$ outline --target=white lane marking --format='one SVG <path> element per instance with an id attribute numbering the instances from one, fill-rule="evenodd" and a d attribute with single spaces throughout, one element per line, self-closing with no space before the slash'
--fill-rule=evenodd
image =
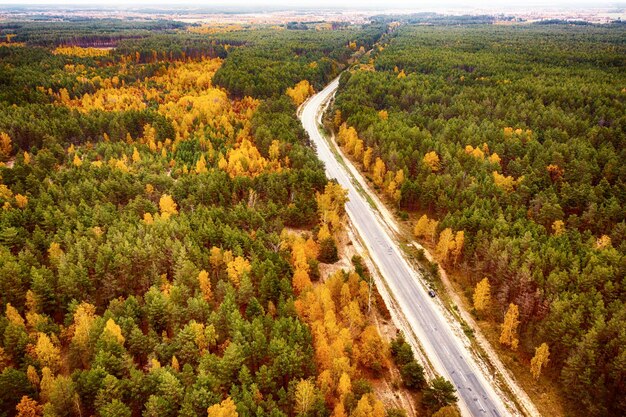
<path id="1" fill-rule="evenodd" d="M 477 398 L 477 402 L 480 407 L 481 411 L 485 412 L 485 410 L 479 398 L 478 400 Z"/>

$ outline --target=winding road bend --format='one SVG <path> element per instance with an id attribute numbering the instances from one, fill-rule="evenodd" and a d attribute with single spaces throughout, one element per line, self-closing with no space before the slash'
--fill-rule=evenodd
<path id="1" fill-rule="evenodd" d="M 355 188 L 345 167 L 338 161 L 319 131 L 321 112 L 338 87 L 338 78 L 304 104 L 300 114 L 302 124 L 316 146 L 318 156 L 325 164 L 327 176 L 334 178 L 348 191 L 349 202 L 345 206 L 349 217 L 382 275 L 391 293 L 438 373 L 450 380 L 455 385 L 460 401 L 459 405 L 464 415 L 475 417 L 491 416 L 496 417 L 504 417 L 514 414 L 507 410 L 502 400 L 480 370 L 476 361 L 462 341 L 455 335 L 439 307 L 428 295 L 426 288 L 418 278 L 417 273 L 404 258 L 401 251 L 375 211 Z"/>

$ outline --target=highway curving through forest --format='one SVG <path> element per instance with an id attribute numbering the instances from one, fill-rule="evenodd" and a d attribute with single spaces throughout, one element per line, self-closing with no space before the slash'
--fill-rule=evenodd
<path id="1" fill-rule="evenodd" d="M 338 87 L 338 78 L 305 103 L 301 109 L 300 116 L 303 125 L 315 146 L 319 157 L 325 164 L 327 176 L 337 180 L 348 192 L 349 202 L 345 205 L 348 216 L 366 247 L 370 256 L 378 268 L 403 315 L 426 352 L 436 371 L 454 383 L 460 401 L 459 405 L 464 415 L 479 417 L 485 416 L 502 417 L 514 414 L 507 410 L 503 401 L 480 370 L 476 361 L 462 341 L 454 333 L 450 325 L 433 299 L 429 297 L 427 289 L 418 277 L 418 273 L 412 268 L 402 255 L 401 250 L 376 212 L 370 205 L 365 196 L 358 192 L 345 166 L 341 164 L 320 132 L 319 127 L 322 110 Z"/>

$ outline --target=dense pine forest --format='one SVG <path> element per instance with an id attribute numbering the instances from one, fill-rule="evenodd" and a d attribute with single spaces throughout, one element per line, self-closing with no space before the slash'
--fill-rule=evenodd
<path id="1" fill-rule="evenodd" d="M 164 21 L 89 20 L 72 22 L 13 22 L 0 24 L 0 416 L 100 417 L 209 416 L 403 417 L 408 414 L 384 396 L 407 395 L 414 403 L 411 416 L 458 416 L 453 385 L 439 377 L 429 381 L 401 333 L 391 337 L 382 333 L 377 318 L 389 316 L 359 255 L 335 267 L 346 241 L 345 190 L 328 179 L 297 117 L 297 106 L 340 74 L 340 87 L 326 120 L 340 145 L 444 268 L 456 277 L 476 319 L 498 328 L 494 342 L 522 364 L 536 382 L 558 386 L 568 414 L 584 416 L 626 415 L 626 28 L 622 25 L 496 25 L 490 16 L 436 19 L 415 17 L 401 23 L 384 17 L 367 24 L 203 25 Z"/>
<path id="2" fill-rule="evenodd" d="M 416 238 L 432 249 L 443 266 L 465 277 L 464 290 L 477 318 L 502 324 L 498 343 L 529 359 L 528 367 L 535 378 L 547 377 L 562 388 L 572 413 L 588 416 L 626 415 L 626 208 L 626 29 L 624 25 L 602 26 L 549 25 L 505 26 L 400 26 L 385 43 L 376 46 L 357 68 L 341 75 L 340 87 L 328 123 L 336 130 L 338 142 L 403 218 L 411 217 Z"/>
<path id="3" fill-rule="evenodd" d="M 296 106 L 371 48 L 387 27 L 374 25 L 290 31 L 283 28 L 204 27 L 160 22 L 142 24 L 105 21 L 73 24 L 13 23 L 0 27 L 5 40 L 0 46 L 0 374 L 0 415 L 5 416 L 293 416 L 404 416 L 405 411 L 384 406 L 371 382 L 388 375 L 392 366 L 400 370 L 400 384 L 423 397 L 424 412 L 457 416 L 451 386 L 440 380 L 428 387 L 422 370 L 402 336 L 386 343 L 370 318 L 370 279 L 358 256 L 353 259 L 354 268 L 321 277 L 320 265 L 338 261 L 337 236 L 343 232 L 345 191 L 328 180 L 296 116 Z"/>

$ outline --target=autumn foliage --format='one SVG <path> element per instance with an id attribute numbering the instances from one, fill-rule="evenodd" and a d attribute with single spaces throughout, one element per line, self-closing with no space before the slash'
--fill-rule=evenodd
<path id="1" fill-rule="evenodd" d="M 303 103 L 306 99 L 314 93 L 313 87 L 310 84 L 308 80 L 302 80 L 293 87 L 287 89 L 286 94 L 292 99 L 296 106 L 298 106 Z"/>
<path id="2" fill-rule="evenodd" d="M 366 146 L 364 140 L 360 139 L 355 128 L 342 122 L 337 133 L 337 143 L 342 146 L 347 155 L 360 165 L 366 172 L 371 174 L 371 178 L 375 185 L 381 188 L 386 196 L 395 204 L 399 203 L 401 192 L 400 190 L 405 179 L 405 175 L 403 170 L 392 171 L 388 170 L 383 160 L 377 157 L 373 162 L 374 150 Z M 338 112 L 338 121 L 341 121 L 341 116 Z"/>
<path id="3" fill-rule="evenodd" d="M 0 162 L 3 162 L 9 159 L 12 153 L 13 147 L 11 139 L 9 135 L 5 132 L 0 132 Z"/>
<path id="4" fill-rule="evenodd" d="M 159 201 L 159 205 L 161 213 L 161 217 L 166 220 L 172 215 L 178 214 L 177 205 L 171 196 L 167 194 L 161 196 Z"/>
<path id="5" fill-rule="evenodd" d="M 354 272 L 347 274 L 340 271 L 331 276 L 323 283 L 301 294 L 295 305 L 298 314 L 312 329 L 316 362 L 319 372 L 316 384 L 329 406 L 335 408 L 339 400 L 350 392 L 351 382 L 358 378 L 358 369 L 363 369 L 378 375 L 389 367 L 389 347 L 382 339 L 375 327 L 368 325 L 367 313 L 369 296 L 369 285 Z"/>
<path id="6" fill-rule="evenodd" d="M 491 297 L 489 279 L 485 278 L 477 283 L 474 291 L 473 298 L 473 304 L 474 308 L 478 311 L 482 311 L 486 310 L 489 306 L 491 301 Z"/>
<path id="7" fill-rule="evenodd" d="M 538 379 L 541 374 L 542 368 L 548 364 L 549 360 L 549 348 L 546 343 L 542 343 L 540 346 L 535 349 L 535 354 L 531 361 L 531 365 L 530 367 L 531 373 L 535 379 Z"/>
<path id="8" fill-rule="evenodd" d="M 438 172 L 441 168 L 439 155 L 434 151 L 429 151 L 431 152 L 426 153 L 423 158 L 423 162 L 428 166 L 430 170 L 434 172 Z"/>
<path id="9" fill-rule="evenodd" d="M 512 350 L 516 350 L 519 344 L 519 338 L 518 340 L 517 330 L 520 322 L 519 319 L 519 310 L 516 304 L 511 303 L 508 308 L 504 317 L 504 321 L 502 325 L 501 336 L 500 334 L 499 342 L 504 345 L 509 346 Z"/>
<path id="10" fill-rule="evenodd" d="M 57 55 L 69 55 L 79 57 L 100 57 L 105 56 L 109 54 L 109 50 L 89 47 L 90 48 L 85 48 L 77 46 L 60 46 L 54 49 L 53 53 Z"/>
<path id="11" fill-rule="evenodd" d="M 423 238 L 428 240 L 432 243 L 436 237 L 436 230 L 439 222 L 433 219 L 429 219 L 427 215 L 423 214 L 415 224 L 413 232 L 415 237 L 419 238 Z"/>

